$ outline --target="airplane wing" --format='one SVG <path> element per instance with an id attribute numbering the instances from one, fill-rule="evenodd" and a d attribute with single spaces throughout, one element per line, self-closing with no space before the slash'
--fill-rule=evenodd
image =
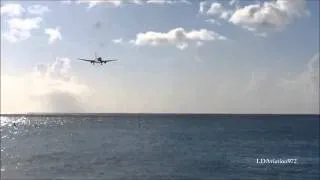
<path id="1" fill-rule="evenodd" d="M 97 62 L 95 60 L 91 60 L 78 58 L 79 60 L 91 62 Z"/>
<path id="2" fill-rule="evenodd" d="M 107 63 L 108 62 L 117 61 L 117 59 L 111 59 L 109 60 L 103 60 L 103 62 Z"/>

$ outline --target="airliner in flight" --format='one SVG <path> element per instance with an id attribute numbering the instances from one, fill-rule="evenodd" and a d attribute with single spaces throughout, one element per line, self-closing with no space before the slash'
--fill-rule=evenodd
<path id="1" fill-rule="evenodd" d="M 109 62 L 116 61 L 118 60 L 114 59 L 111 59 L 103 60 L 102 57 L 97 57 L 95 52 L 95 56 L 94 59 L 86 59 L 78 58 L 78 60 L 86 61 L 91 63 L 91 64 L 95 65 L 95 63 L 100 63 L 102 66 L 103 62 L 105 64 Z"/>

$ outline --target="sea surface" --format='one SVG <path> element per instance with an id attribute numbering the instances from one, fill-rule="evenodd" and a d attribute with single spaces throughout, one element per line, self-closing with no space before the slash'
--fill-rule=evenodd
<path id="1" fill-rule="evenodd" d="M 139 180 L 177 180 L 220 180 L 228 179 L 259 180 L 319 180 L 319 115 L 219 115 L 135 114 L 84 114 L 62 115 L 1 116 L 1 180 L 10 179 L 71 179 L 78 180 L 82 179 Z M 269 163 L 261 163 L 268 160 Z M 296 159 L 289 162 L 289 159 Z"/>

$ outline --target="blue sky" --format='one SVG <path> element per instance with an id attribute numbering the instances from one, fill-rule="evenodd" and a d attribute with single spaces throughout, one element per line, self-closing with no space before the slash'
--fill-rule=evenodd
<path id="1" fill-rule="evenodd" d="M 174 1 L 127 1 L 116 0 L 100 2 L 91 7 L 89 1 L 63 3 L 59 1 L 7 1 L 1 1 L 1 59 L 2 97 L 1 106 L 2 112 L 82 112 L 86 111 L 103 112 L 180 112 L 233 113 L 318 113 L 319 75 L 319 41 L 319 2 L 302 0 L 286 1 Z M 91 58 L 95 53 L 106 58 L 118 58 L 119 62 L 113 62 L 104 66 L 93 66 L 85 62 L 77 61 L 77 58 Z M 27 38 L 19 35 L 29 33 Z M 313 67 L 308 69 L 310 62 Z M 98 22 L 101 27 L 95 27 Z"/>

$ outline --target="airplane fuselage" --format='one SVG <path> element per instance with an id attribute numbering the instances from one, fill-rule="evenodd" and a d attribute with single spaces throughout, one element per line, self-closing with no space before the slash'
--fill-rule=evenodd
<path id="1" fill-rule="evenodd" d="M 90 60 L 91 59 L 80 59 L 79 57 L 80 60 L 87 61 L 94 65 L 97 63 L 103 65 L 103 63 L 106 64 L 108 62 L 113 61 L 117 61 L 115 60 L 103 60 L 102 57 L 96 57 L 95 55 L 95 58 Z"/>
<path id="2" fill-rule="evenodd" d="M 97 57 L 95 61 L 97 62 L 92 62 L 93 66 L 95 63 L 100 63 L 102 65 L 104 62 L 101 57 Z"/>

